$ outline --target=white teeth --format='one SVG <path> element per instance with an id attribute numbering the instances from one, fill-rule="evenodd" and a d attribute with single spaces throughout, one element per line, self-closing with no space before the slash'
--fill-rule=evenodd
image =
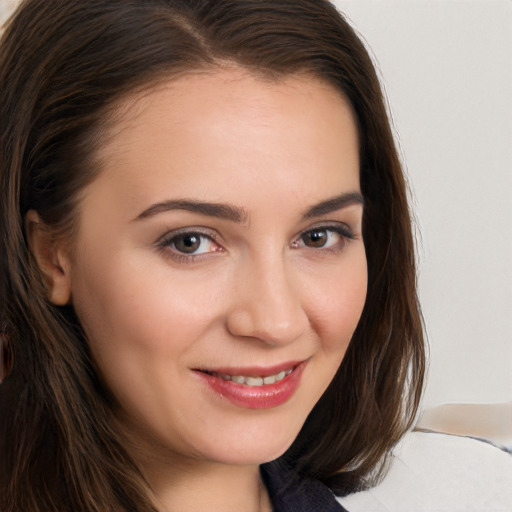
<path id="1" fill-rule="evenodd" d="M 215 372 L 211 372 L 212 375 L 226 381 L 230 380 L 239 384 L 250 386 L 256 386 L 269 385 L 278 382 L 283 379 L 291 373 L 294 369 L 288 369 L 288 370 L 279 372 L 278 374 L 262 377 L 245 376 L 237 375 L 234 376 L 226 374 L 220 374 Z"/>
<path id="2" fill-rule="evenodd" d="M 251 386 L 259 386 L 263 385 L 263 378 L 259 377 L 247 377 L 245 380 L 246 385 Z"/>
<path id="3" fill-rule="evenodd" d="M 276 381 L 276 376 L 270 376 L 263 378 L 263 383 L 267 385 L 268 384 L 274 384 Z"/>
<path id="4" fill-rule="evenodd" d="M 291 372 L 291 370 L 287 372 L 283 371 L 276 375 L 276 381 L 282 380 L 283 378 Z"/>

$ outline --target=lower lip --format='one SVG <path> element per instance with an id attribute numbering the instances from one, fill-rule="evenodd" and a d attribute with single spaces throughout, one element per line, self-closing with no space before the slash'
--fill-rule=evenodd
<path id="1" fill-rule="evenodd" d="M 297 389 L 305 366 L 305 361 L 294 368 L 291 373 L 281 380 L 273 384 L 258 386 L 250 386 L 223 379 L 218 377 L 201 372 L 196 372 L 209 386 L 215 392 L 237 406 L 252 409 L 264 409 L 276 407 L 283 404 L 290 399 Z"/>

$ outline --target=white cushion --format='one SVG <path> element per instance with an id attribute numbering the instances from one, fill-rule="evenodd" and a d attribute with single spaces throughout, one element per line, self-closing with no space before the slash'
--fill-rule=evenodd
<path id="1" fill-rule="evenodd" d="M 492 445 L 471 438 L 435 433 L 411 432 L 405 436 L 393 451 L 393 458 L 389 472 L 383 481 L 375 488 L 337 499 L 350 512 L 512 512 L 512 456 Z"/>

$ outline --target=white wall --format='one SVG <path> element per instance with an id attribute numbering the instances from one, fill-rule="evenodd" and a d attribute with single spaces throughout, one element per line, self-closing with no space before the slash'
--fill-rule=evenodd
<path id="1" fill-rule="evenodd" d="M 449 0 L 337 0 L 336 4 L 364 37 L 379 65 L 387 93 L 402 154 L 410 179 L 420 235 L 420 295 L 431 347 L 431 368 L 424 406 L 454 402 L 471 403 L 512 401 L 512 3 L 508 0 L 453 1 Z"/>
<path id="2" fill-rule="evenodd" d="M 0 0 L 0 34 L 1 32 L 1 26 L 3 22 L 4 22 L 14 9 L 17 4 L 18 4 L 20 0 Z"/>

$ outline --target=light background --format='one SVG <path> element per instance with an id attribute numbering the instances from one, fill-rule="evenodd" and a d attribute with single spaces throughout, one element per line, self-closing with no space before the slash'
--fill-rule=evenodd
<path id="1" fill-rule="evenodd" d="M 0 0 L 0 23 L 5 20 L 19 2 L 19 0 Z"/>
<path id="2" fill-rule="evenodd" d="M 512 2 L 507 0 L 336 0 L 336 4 L 367 43 L 379 69 L 388 98 L 401 153 L 409 176 L 419 239 L 418 251 L 420 263 L 419 288 L 431 350 L 430 374 L 424 402 L 425 407 L 446 403 L 491 403 L 512 401 L 512 52 Z M 18 0 L 0 0 L 0 20 L 4 19 Z"/>
<path id="3" fill-rule="evenodd" d="M 337 5 L 370 46 L 386 90 L 403 159 L 408 172 L 420 239 L 418 250 L 420 262 L 419 290 L 431 349 L 430 375 L 424 403 L 426 407 L 443 403 L 488 403 L 512 401 L 512 2 L 505 0 L 456 1 L 452 0 L 363 0 L 337 0 Z"/>

